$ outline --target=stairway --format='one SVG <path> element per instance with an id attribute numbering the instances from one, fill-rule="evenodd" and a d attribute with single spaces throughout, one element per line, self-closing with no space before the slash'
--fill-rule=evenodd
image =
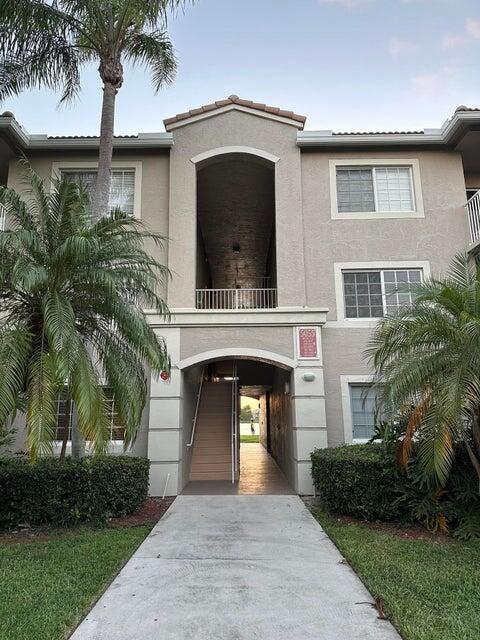
<path id="1" fill-rule="evenodd" d="M 231 431 L 232 387 L 231 383 L 223 382 L 219 383 L 205 382 L 203 386 L 197 419 L 191 462 L 190 481 L 209 480 L 231 480 Z"/>

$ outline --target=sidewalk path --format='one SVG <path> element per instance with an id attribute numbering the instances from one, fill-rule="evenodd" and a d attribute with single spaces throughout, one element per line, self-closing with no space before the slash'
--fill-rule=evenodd
<path id="1" fill-rule="evenodd" d="M 72 640 L 398 640 L 399 636 L 388 621 L 379 620 L 370 595 L 298 497 L 290 495 L 253 495 L 205 496 L 181 495 L 173 504 L 72 636 Z"/>

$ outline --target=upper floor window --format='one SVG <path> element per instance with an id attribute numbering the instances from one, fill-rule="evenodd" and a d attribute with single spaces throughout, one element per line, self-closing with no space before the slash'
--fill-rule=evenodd
<path id="1" fill-rule="evenodd" d="M 337 182 L 337 193 L 338 211 L 342 213 L 347 212 L 414 212 L 414 204 L 411 167 L 397 167 L 353 167 L 337 168 L 336 178 Z"/>
<path id="2" fill-rule="evenodd" d="M 395 313 L 398 309 L 412 304 L 412 294 L 407 291 L 401 291 L 411 285 L 422 282 L 422 269 L 392 269 L 388 270 L 374 269 L 376 270 L 342 271 L 345 312 L 345 318 L 379 318 Z"/>
<path id="3" fill-rule="evenodd" d="M 113 169 L 111 176 L 110 201 L 110 206 L 112 210 L 118 208 L 130 215 L 134 215 L 135 195 L 135 169 Z M 95 187 L 97 175 L 97 171 L 89 169 L 72 170 L 62 169 L 61 171 L 62 175 L 80 183 L 85 187 L 91 199 L 93 195 Z"/>
<path id="4" fill-rule="evenodd" d="M 337 219 L 360 218 L 368 218 L 423 217 L 423 207 L 421 195 L 420 173 L 418 160 L 413 159 L 404 161 L 392 160 L 385 160 L 377 161 L 369 159 L 355 160 L 338 160 L 330 160 L 330 177 L 331 187 L 332 217 Z"/>

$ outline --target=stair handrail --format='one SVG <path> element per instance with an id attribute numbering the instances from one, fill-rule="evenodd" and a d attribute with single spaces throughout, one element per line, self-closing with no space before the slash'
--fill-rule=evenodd
<path id="1" fill-rule="evenodd" d="M 191 447 L 193 445 L 195 434 L 197 419 L 200 403 L 203 386 L 204 378 L 205 366 L 202 369 L 201 377 L 198 390 L 195 411 L 194 416 L 192 422 L 192 428 L 190 441 L 187 445 L 187 447 Z"/>

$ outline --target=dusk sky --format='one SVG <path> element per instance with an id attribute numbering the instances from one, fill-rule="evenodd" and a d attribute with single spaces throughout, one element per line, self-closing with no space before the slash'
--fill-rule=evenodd
<path id="1" fill-rule="evenodd" d="M 195 5 L 171 20 L 169 30 L 179 58 L 179 67 L 176 82 L 153 95 L 148 74 L 142 69 L 126 69 L 124 85 L 117 97 L 116 134 L 163 130 L 163 118 L 234 94 L 307 115 L 307 129 L 332 129 L 336 131 L 438 128 L 458 105 L 480 106 L 480 0 L 241 0 L 198 0 Z M 99 77 L 94 67 L 83 72 L 83 90 L 79 101 L 57 109 L 58 96 L 47 91 L 25 93 L 0 105 L 2 110 L 11 110 L 30 133 L 69 134 L 97 134 L 99 125 L 101 94 Z"/>

